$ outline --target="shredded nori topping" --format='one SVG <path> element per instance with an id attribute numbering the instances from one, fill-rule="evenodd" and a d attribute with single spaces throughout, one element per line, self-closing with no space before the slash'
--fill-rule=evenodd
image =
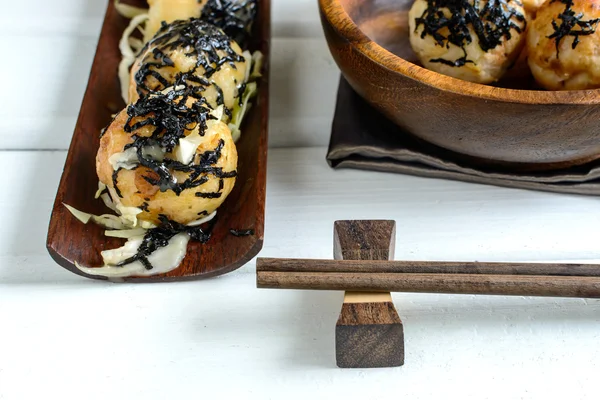
<path id="1" fill-rule="evenodd" d="M 192 130 L 198 127 L 200 131 L 200 135 L 204 135 L 207 126 L 206 122 L 210 117 L 209 110 L 203 97 L 197 97 L 191 87 L 181 86 L 164 93 L 159 93 L 142 97 L 136 102 L 127 107 L 127 113 L 128 117 L 124 127 L 124 132 L 131 133 L 143 127 L 148 126 L 152 127 L 151 138 L 156 144 L 170 152 L 178 143 L 179 139 L 185 137 L 185 130 Z M 125 149 L 139 146 L 128 145 Z"/>
<path id="2" fill-rule="evenodd" d="M 181 138 L 185 137 L 185 132 L 198 128 L 200 136 L 204 136 L 207 128 L 207 120 L 212 118 L 203 98 L 196 99 L 193 88 L 183 86 L 166 93 L 158 93 L 143 97 L 127 108 L 128 118 L 124 127 L 125 132 L 132 133 L 133 142 L 125 146 L 125 150 L 135 146 L 139 164 L 152 170 L 155 174 L 143 178 L 152 185 L 158 186 L 162 192 L 172 190 L 178 195 L 185 190 L 200 186 L 209 180 L 208 175 L 213 175 L 218 178 L 230 178 L 236 176 L 236 171 L 224 171 L 219 167 L 215 167 L 225 143 L 221 138 L 216 148 L 195 156 L 193 162 L 187 165 L 175 160 L 167 158 L 161 161 L 155 160 L 143 152 L 146 146 L 158 145 L 166 152 L 172 152 Z M 188 178 L 182 182 L 177 182 L 172 171 L 189 173 Z M 143 136 L 136 135 L 136 130 L 144 127 L 150 127 L 151 133 L 148 137 L 146 131 Z M 189 102 L 190 97 L 194 100 Z"/>
<path id="3" fill-rule="evenodd" d="M 160 224 L 158 227 L 148 230 L 144 236 L 142 243 L 139 247 L 137 253 L 133 256 L 116 265 L 121 266 L 137 261 L 141 262 L 147 270 L 151 270 L 153 267 L 148 258 L 150 255 L 160 248 L 168 245 L 170 239 L 180 233 L 187 233 L 193 239 L 205 244 L 210 238 L 211 234 L 216 218 L 214 218 L 209 222 L 209 226 L 205 229 L 200 226 L 194 226 L 192 227 L 178 223 L 161 214 L 159 216 Z"/>
<path id="4" fill-rule="evenodd" d="M 221 197 L 221 193 L 217 192 L 208 192 L 204 193 L 202 192 L 199 192 L 195 193 L 196 198 L 197 197 L 209 199 L 219 198 Z"/>
<path id="5" fill-rule="evenodd" d="M 209 0 L 203 8 L 201 16 L 202 19 L 222 29 L 227 35 L 233 39 L 244 48 L 245 48 L 249 39 L 252 25 L 257 13 L 257 0 Z"/>
<path id="6" fill-rule="evenodd" d="M 238 92 L 237 97 L 238 95 L 238 105 L 241 107 L 243 104 L 243 97 L 247 87 L 247 83 L 245 82 L 243 83 L 237 87 Z"/>
<path id="7" fill-rule="evenodd" d="M 254 231 L 253 229 L 241 230 L 230 229 L 230 233 L 235 236 L 238 237 L 249 236 L 254 235 Z"/>
<path id="8" fill-rule="evenodd" d="M 451 44 L 463 49 L 464 56 L 456 60 L 449 60 L 441 58 L 429 60 L 433 62 L 442 63 L 450 66 L 459 67 L 474 61 L 468 59 L 465 46 L 473 41 L 470 28 L 477 36 L 480 48 L 486 52 L 495 48 L 502 43 L 503 39 L 510 40 L 512 36 L 512 29 L 521 34 L 525 29 L 526 23 L 525 16 L 509 4 L 513 0 L 488 0 L 483 7 L 480 7 L 480 0 L 427 0 L 428 6 L 421 16 L 415 19 L 416 24 L 415 31 L 422 25 L 421 39 L 430 34 L 435 40 L 437 45 L 448 48 Z M 450 11 L 450 17 L 446 15 L 445 10 Z"/>
<path id="9" fill-rule="evenodd" d="M 118 197 L 122 198 L 123 197 L 121 192 L 118 186 L 118 175 L 122 168 L 119 168 L 113 172 L 112 176 L 112 180 L 113 186 Z"/>
<path id="10" fill-rule="evenodd" d="M 555 39 L 555 42 L 557 58 L 559 58 L 560 48 L 560 44 L 563 39 L 568 36 L 574 37 L 572 45 L 572 49 L 575 49 L 580 42 L 580 36 L 588 36 L 594 34 L 600 21 L 600 18 L 589 20 L 582 20 L 584 13 L 575 13 L 572 8 L 574 4 L 572 0 L 551 0 L 550 4 L 557 2 L 557 1 L 564 4 L 565 8 L 563 12 L 556 17 L 561 20 L 560 26 L 554 19 L 552 22 L 554 33 L 547 37 L 550 39 Z"/>
<path id="11" fill-rule="evenodd" d="M 209 85 L 215 85 L 219 94 L 217 101 L 222 103 L 222 92 L 217 85 L 209 81 L 210 77 L 227 63 L 236 69 L 235 62 L 244 62 L 244 57 L 235 52 L 232 46 L 232 40 L 219 28 L 198 18 L 192 18 L 188 20 L 178 20 L 168 24 L 164 23 L 154 37 L 141 49 L 140 54 L 146 54 L 140 63 L 140 67 L 134 76 L 137 94 L 141 97 L 149 93 L 159 92 L 170 86 L 186 85 L 194 89 L 194 95 L 199 96 Z M 165 68 L 171 68 L 174 64 L 168 54 L 178 49 L 186 49 L 186 56 L 195 58 L 196 62 L 193 68 L 176 75 L 173 81 L 167 81 Z M 205 70 L 200 77 L 197 71 L 201 67 Z M 150 84 L 149 77 L 154 77 L 156 81 Z"/>

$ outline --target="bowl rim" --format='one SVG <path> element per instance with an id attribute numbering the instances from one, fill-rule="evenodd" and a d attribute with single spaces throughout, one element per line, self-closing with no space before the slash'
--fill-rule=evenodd
<path id="1" fill-rule="evenodd" d="M 545 91 L 510 89 L 496 87 L 462 80 L 438 73 L 417 65 L 402 58 L 387 50 L 371 39 L 363 32 L 349 15 L 339 0 L 319 0 L 319 8 L 331 27 L 357 51 L 380 66 L 393 72 L 401 74 L 413 80 L 438 89 L 462 95 L 488 100 L 525 104 L 586 105 L 600 104 L 600 89 L 555 91 Z"/>

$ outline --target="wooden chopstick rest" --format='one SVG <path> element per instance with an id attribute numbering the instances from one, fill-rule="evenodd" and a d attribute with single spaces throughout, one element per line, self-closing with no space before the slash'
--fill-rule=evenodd
<path id="1" fill-rule="evenodd" d="M 342 368 L 364 368 L 400 366 L 404 364 L 404 340 L 403 325 L 393 304 L 390 292 L 350 292 L 346 291 L 335 331 L 336 349 L 336 364 Z M 388 260 L 394 257 L 395 239 L 395 221 L 336 221 L 334 225 L 334 259 L 339 260 Z"/>

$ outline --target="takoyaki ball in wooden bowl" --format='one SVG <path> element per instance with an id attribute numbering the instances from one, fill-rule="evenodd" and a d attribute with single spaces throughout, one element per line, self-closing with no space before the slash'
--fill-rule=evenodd
<path id="1" fill-rule="evenodd" d="M 600 22 L 600 0 L 548 0 L 538 11 L 529 28 L 527 45 L 529 66 L 537 82 L 544 88 L 550 90 L 580 90 L 600 88 L 600 32 L 595 30 Z"/>
<path id="2" fill-rule="evenodd" d="M 484 0 L 473 3 L 465 2 L 447 2 L 442 8 L 427 0 L 416 0 L 412 6 L 408 15 L 410 42 L 422 65 L 430 70 L 467 81 L 486 84 L 498 81 L 515 62 L 525 45 L 526 33 L 526 13 L 520 0 L 509 0 L 504 3 L 498 3 L 494 0 Z"/>

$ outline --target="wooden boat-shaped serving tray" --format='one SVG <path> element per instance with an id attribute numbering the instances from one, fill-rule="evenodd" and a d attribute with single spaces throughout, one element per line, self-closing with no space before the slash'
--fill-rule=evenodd
<path id="1" fill-rule="evenodd" d="M 99 143 L 99 133 L 111 120 L 111 115 L 120 111 L 125 105 L 121 98 L 117 69 L 121 56 L 118 45 L 121 36 L 128 23 L 127 19 L 119 15 L 110 0 L 103 25 L 88 83 L 71 143 L 53 208 L 47 238 L 47 248 L 53 259 L 60 265 L 77 274 L 96 279 L 107 279 L 85 274 L 75 267 L 74 262 L 84 266 L 94 267 L 102 265 L 101 251 L 122 246 L 124 240 L 104 236 L 103 228 L 91 223 L 85 225 L 76 219 L 62 204 L 68 204 L 80 210 L 95 214 L 110 212 L 100 200 L 94 199 L 98 181 L 95 169 L 95 158 Z M 133 277 L 123 279 L 127 281 L 169 281 L 204 278 L 223 274 L 239 268 L 254 257 L 261 250 L 263 241 L 268 118 L 270 23 L 270 0 L 259 0 L 257 18 L 254 25 L 250 50 L 260 50 L 264 56 L 262 77 L 258 82 L 259 92 L 242 126 L 242 137 L 237 143 L 239 158 L 237 182 L 233 191 L 219 209 L 211 238 L 206 244 L 190 241 L 186 257 L 179 267 L 169 273 L 147 277 Z M 253 229 L 254 235 L 237 237 L 230 233 L 230 229 L 242 230 Z M 144 0 L 135 0 L 127 3 L 141 7 L 147 6 Z"/>

